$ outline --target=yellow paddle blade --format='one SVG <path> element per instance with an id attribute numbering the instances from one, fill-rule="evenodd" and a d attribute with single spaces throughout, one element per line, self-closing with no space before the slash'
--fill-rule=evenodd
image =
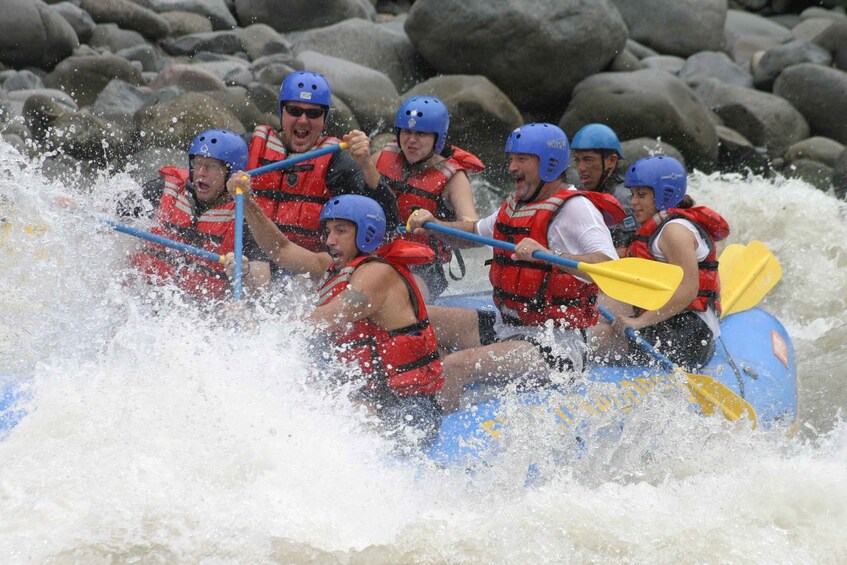
<path id="1" fill-rule="evenodd" d="M 683 270 L 680 266 L 639 258 L 630 257 L 601 263 L 578 263 L 577 269 L 588 274 L 604 293 L 617 300 L 648 310 L 655 310 L 665 305 L 673 295 L 682 280 Z"/>
<path id="2" fill-rule="evenodd" d="M 754 408 L 748 402 L 732 391 L 722 383 L 713 378 L 699 374 L 685 373 L 687 387 L 688 387 L 704 414 L 710 415 L 719 409 L 727 420 L 736 421 L 745 416 L 752 422 L 753 429 L 756 428 L 757 417 Z"/>
<path id="3" fill-rule="evenodd" d="M 751 308 L 757 305 L 766 294 L 775 286 L 780 279 L 782 274 L 781 267 L 777 259 L 764 244 L 759 241 L 751 241 L 738 257 L 728 261 L 728 267 L 723 268 L 719 267 L 719 271 L 721 278 L 721 291 L 722 317 Z"/>
<path id="4" fill-rule="evenodd" d="M 729 245 L 724 249 L 719 258 L 719 274 L 722 280 L 726 280 L 729 275 L 738 263 L 738 260 L 744 252 L 746 248 L 743 244 L 738 243 L 734 243 Z"/>

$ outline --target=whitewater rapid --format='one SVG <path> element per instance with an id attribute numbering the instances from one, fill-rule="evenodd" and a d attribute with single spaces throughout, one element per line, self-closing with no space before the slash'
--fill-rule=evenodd
<path id="1" fill-rule="evenodd" d="M 220 316 L 199 313 L 172 288 L 152 293 L 131 278 L 126 259 L 140 243 L 102 226 L 96 214 L 112 209 L 121 192 L 139 185 L 125 174 L 87 179 L 86 190 L 44 178 L 34 164 L 0 141 L 0 374 L 32 377 L 29 413 L 0 445 L 0 553 L 3 562 L 306 563 L 734 562 L 833 563 L 847 561 L 847 429 L 841 420 L 847 401 L 847 325 L 844 321 L 847 292 L 847 211 L 844 203 L 797 180 L 693 174 L 690 194 L 724 214 L 734 231 L 726 243 L 762 240 L 782 262 L 783 279 L 762 304 L 782 321 L 795 343 L 800 384 L 800 431 L 796 438 L 694 415 L 673 402 L 659 402 L 631 418 L 620 444 L 597 442 L 569 462 L 527 423 L 526 433 L 497 466 L 468 475 L 458 469 L 440 469 L 419 458 L 397 459 L 392 442 L 373 430 L 372 420 L 314 374 L 312 359 L 306 352 L 308 329 L 288 317 L 304 307 L 296 294 L 277 298 L 283 314 L 268 313 L 249 331 L 220 323 Z M 483 252 L 468 253 L 469 275 L 455 290 L 484 287 Z M 526 463 L 536 460 L 543 480 L 525 489 Z M 477 186 L 484 212 L 498 199 Z M 75 205 L 57 206 L 57 196 L 73 194 Z"/>

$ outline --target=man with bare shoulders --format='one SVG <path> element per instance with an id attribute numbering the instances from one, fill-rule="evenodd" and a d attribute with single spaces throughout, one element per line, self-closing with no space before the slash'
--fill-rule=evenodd
<path id="1" fill-rule="evenodd" d="M 429 321 L 425 303 L 407 265 L 433 260 L 433 251 L 425 245 L 399 240 L 383 245 L 386 227 L 385 215 L 381 206 L 371 198 L 360 195 L 344 195 L 331 198 L 323 208 L 319 219 L 326 251 L 314 253 L 290 241 L 263 212 L 250 189 L 249 175 L 241 172 L 234 175 L 226 187 L 233 195 L 239 187 L 245 194 L 245 218 L 257 242 L 272 262 L 294 273 L 307 275 L 318 283 L 318 305 L 307 319 L 331 336 L 339 357 L 358 366 L 366 379 L 362 398 L 388 424 L 413 426 L 421 431 L 423 445 L 435 440 L 441 415 L 433 396 L 444 384 L 435 335 Z"/>

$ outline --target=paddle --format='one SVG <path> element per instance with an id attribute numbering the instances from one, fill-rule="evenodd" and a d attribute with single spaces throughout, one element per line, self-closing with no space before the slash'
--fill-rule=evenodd
<path id="1" fill-rule="evenodd" d="M 618 300 L 649 310 L 655 310 L 667 303 L 674 293 L 682 279 L 683 271 L 679 266 L 638 258 L 626 258 L 595 264 L 579 262 L 539 251 L 535 251 L 532 256 L 537 259 L 551 263 L 579 270 L 588 274 L 604 293 Z M 481 236 L 431 222 L 425 222 L 423 228 L 513 252 L 515 248 L 515 244 Z"/>
<path id="2" fill-rule="evenodd" d="M 243 244 L 243 229 L 244 217 L 243 213 L 244 203 L 244 197 L 242 188 L 237 188 L 235 198 L 235 219 L 234 250 L 233 293 L 233 300 L 237 301 L 241 300 L 242 292 L 242 266 Z"/>
<path id="3" fill-rule="evenodd" d="M 348 142 L 341 142 L 341 143 L 330 145 L 323 148 L 292 156 L 280 161 L 275 162 L 258 168 L 247 171 L 251 176 L 255 176 L 278 170 L 287 166 L 299 163 L 303 161 L 310 160 L 328 154 L 335 153 L 348 148 Z"/>
<path id="4" fill-rule="evenodd" d="M 774 255 L 762 242 L 754 240 L 745 247 L 738 244 L 729 245 L 719 258 L 719 273 L 721 281 L 721 293 L 722 317 L 754 307 L 777 283 L 781 278 L 782 273 L 780 264 Z"/>
<path id="5" fill-rule="evenodd" d="M 167 247 L 193 255 L 215 262 L 223 264 L 226 261 L 224 255 L 216 254 L 201 248 L 196 247 L 169 239 L 161 236 L 118 223 L 108 218 L 102 218 L 102 221 L 117 231 L 123 233 L 130 235 Z"/>
<path id="6" fill-rule="evenodd" d="M 705 415 L 712 415 L 716 409 L 720 409 L 726 419 L 732 421 L 738 420 L 745 415 L 751 420 L 755 430 L 756 425 L 756 414 L 754 408 L 745 400 L 716 379 L 700 374 L 684 372 L 666 356 L 658 351 L 649 343 L 643 339 L 631 328 L 627 328 L 625 333 L 628 337 L 658 361 L 665 369 L 683 374 L 686 379 L 686 384 Z M 615 316 L 605 308 L 600 305 L 599 309 L 604 318 L 611 322 L 615 321 Z"/>

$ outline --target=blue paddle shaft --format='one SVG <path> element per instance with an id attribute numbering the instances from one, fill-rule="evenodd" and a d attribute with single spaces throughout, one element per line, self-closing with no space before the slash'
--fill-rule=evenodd
<path id="1" fill-rule="evenodd" d="M 289 158 L 247 171 L 251 176 L 255 176 L 278 170 L 288 166 L 319 157 L 327 154 L 339 152 L 347 147 L 347 143 L 340 143 L 331 145 L 323 148 L 289 157 Z"/>
<path id="2" fill-rule="evenodd" d="M 243 249 L 244 195 L 239 188 L 235 196 L 235 223 L 234 246 L 234 258 L 233 289 L 233 298 L 235 302 L 241 300 L 242 294 L 242 263 Z"/>
<path id="3" fill-rule="evenodd" d="M 157 244 L 193 255 L 218 263 L 222 263 L 223 256 L 218 254 L 213 253 L 201 248 L 196 247 L 169 239 L 161 236 L 118 223 L 105 217 L 103 221 L 112 228 L 119 232 L 134 236 Z"/>
<path id="4" fill-rule="evenodd" d="M 625 331 L 626 335 L 630 339 L 661 363 L 663 367 L 669 370 L 674 370 L 676 366 L 668 357 L 658 351 L 649 343 L 642 338 L 629 326 Z M 600 314 L 611 323 L 615 320 L 615 316 L 608 310 L 602 306 L 599 306 Z"/>
<path id="5" fill-rule="evenodd" d="M 424 222 L 423 227 L 432 231 L 439 232 L 459 238 L 470 240 L 481 244 L 514 252 L 516 247 L 514 244 L 507 242 L 481 236 L 474 233 L 467 232 L 432 222 Z M 534 258 L 574 269 L 578 268 L 579 263 L 573 260 L 540 251 L 536 251 L 531 254 Z"/>

